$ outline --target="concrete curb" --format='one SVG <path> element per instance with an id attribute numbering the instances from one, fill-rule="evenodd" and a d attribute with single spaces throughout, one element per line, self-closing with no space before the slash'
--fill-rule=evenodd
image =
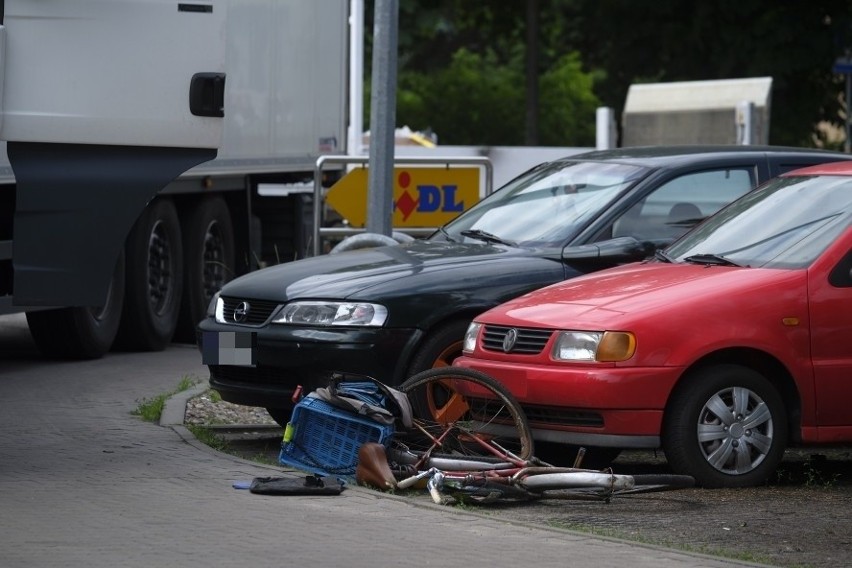
<path id="1" fill-rule="evenodd" d="M 187 390 L 178 392 L 166 400 L 159 422 L 160 426 L 174 426 L 179 425 L 183 427 L 186 409 L 186 404 L 190 399 L 200 395 L 209 389 L 207 382 L 202 382 Z"/>

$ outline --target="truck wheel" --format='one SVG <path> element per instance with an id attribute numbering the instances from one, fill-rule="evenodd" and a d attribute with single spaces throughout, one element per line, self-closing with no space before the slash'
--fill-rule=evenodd
<path id="1" fill-rule="evenodd" d="M 173 337 L 177 323 L 183 283 L 183 261 L 180 225 L 174 204 L 168 199 L 158 199 L 148 206 L 134 225 L 126 241 L 126 277 L 125 300 L 121 323 L 116 341 L 118 346 L 125 349 L 140 351 L 154 351 L 163 350 Z"/>
<path id="2" fill-rule="evenodd" d="M 76 307 L 25 313 L 29 329 L 38 349 L 47 356 L 59 358 L 84 359 L 94 359 L 103 356 L 113 344 L 121 319 L 125 281 L 125 258 L 122 250 L 116 263 L 103 307 Z"/>
<path id="3" fill-rule="evenodd" d="M 668 402 L 663 433 L 663 447 L 669 464 L 675 472 L 690 475 L 703 487 L 741 487 L 758 485 L 765 482 L 775 470 L 783 456 L 787 440 L 787 417 L 783 402 L 777 390 L 765 377 L 750 369 L 737 365 L 724 364 L 701 369 L 686 378 Z"/>
<path id="4" fill-rule="evenodd" d="M 457 320 L 444 325 L 429 335 L 415 353 L 409 366 L 407 378 L 424 370 L 432 368 L 450 366 L 454 360 L 461 355 L 464 335 L 470 322 L 466 320 Z"/>
<path id="5" fill-rule="evenodd" d="M 202 200 L 182 225 L 182 237 L 185 259 L 184 288 L 175 340 L 187 343 L 195 343 L 196 324 L 204 318 L 209 304 L 214 294 L 234 275 L 234 232 L 229 210 L 224 200 L 217 197 Z"/>

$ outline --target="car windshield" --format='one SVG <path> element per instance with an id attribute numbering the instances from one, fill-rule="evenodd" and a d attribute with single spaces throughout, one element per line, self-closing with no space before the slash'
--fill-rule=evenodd
<path id="1" fill-rule="evenodd" d="M 589 220 L 596 217 L 637 180 L 647 172 L 646 168 L 622 164 L 599 162 L 560 161 L 544 164 L 515 179 L 443 227 L 433 238 L 446 238 L 456 242 L 467 241 L 495 242 L 524 247 L 561 246 L 580 230 Z"/>
<path id="2" fill-rule="evenodd" d="M 777 178 L 726 207 L 666 249 L 667 256 L 674 261 L 770 268 L 803 268 L 809 266 L 850 224 L 852 217 L 852 178 L 837 176 L 794 176 Z"/>

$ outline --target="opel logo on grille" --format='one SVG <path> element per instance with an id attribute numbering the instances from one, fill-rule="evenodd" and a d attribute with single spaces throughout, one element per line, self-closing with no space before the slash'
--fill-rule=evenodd
<path id="1" fill-rule="evenodd" d="M 518 338 L 518 330 L 514 328 L 510 328 L 506 333 L 503 339 L 502 346 L 504 352 L 509 353 L 514 347 Z"/>
<path id="2" fill-rule="evenodd" d="M 247 318 L 249 314 L 250 310 L 250 305 L 247 301 L 243 301 L 234 308 L 233 318 L 236 323 L 240 323 L 244 322 Z"/>

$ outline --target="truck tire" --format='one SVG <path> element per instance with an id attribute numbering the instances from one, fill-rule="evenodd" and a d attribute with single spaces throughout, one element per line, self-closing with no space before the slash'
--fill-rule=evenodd
<path id="1" fill-rule="evenodd" d="M 228 206 L 222 198 L 218 197 L 204 198 L 192 211 L 182 224 L 182 240 L 184 247 L 185 266 L 183 295 L 175 340 L 186 343 L 195 343 L 196 324 L 204 318 L 209 304 L 213 296 L 234 274 L 234 230 Z"/>
<path id="2" fill-rule="evenodd" d="M 114 342 L 121 319 L 125 289 L 125 260 L 124 251 L 120 252 L 103 307 L 75 307 L 26 313 L 29 330 L 38 349 L 44 354 L 50 357 L 69 359 L 96 359 L 108 352 Z"/>
<path id="3" fill-rule="evenodd" d="M 116 341 L 117 346 L 122 349 L 137 351 L 162 351 L 173 338 L 177 324 L 183 285 L 183 257 L 180 224 L 174 203 L 167 199 L 158 199 L 148 206 L 134 225 L 125 243 L 126 259 L 126 280 L 124 309 Z"/>

